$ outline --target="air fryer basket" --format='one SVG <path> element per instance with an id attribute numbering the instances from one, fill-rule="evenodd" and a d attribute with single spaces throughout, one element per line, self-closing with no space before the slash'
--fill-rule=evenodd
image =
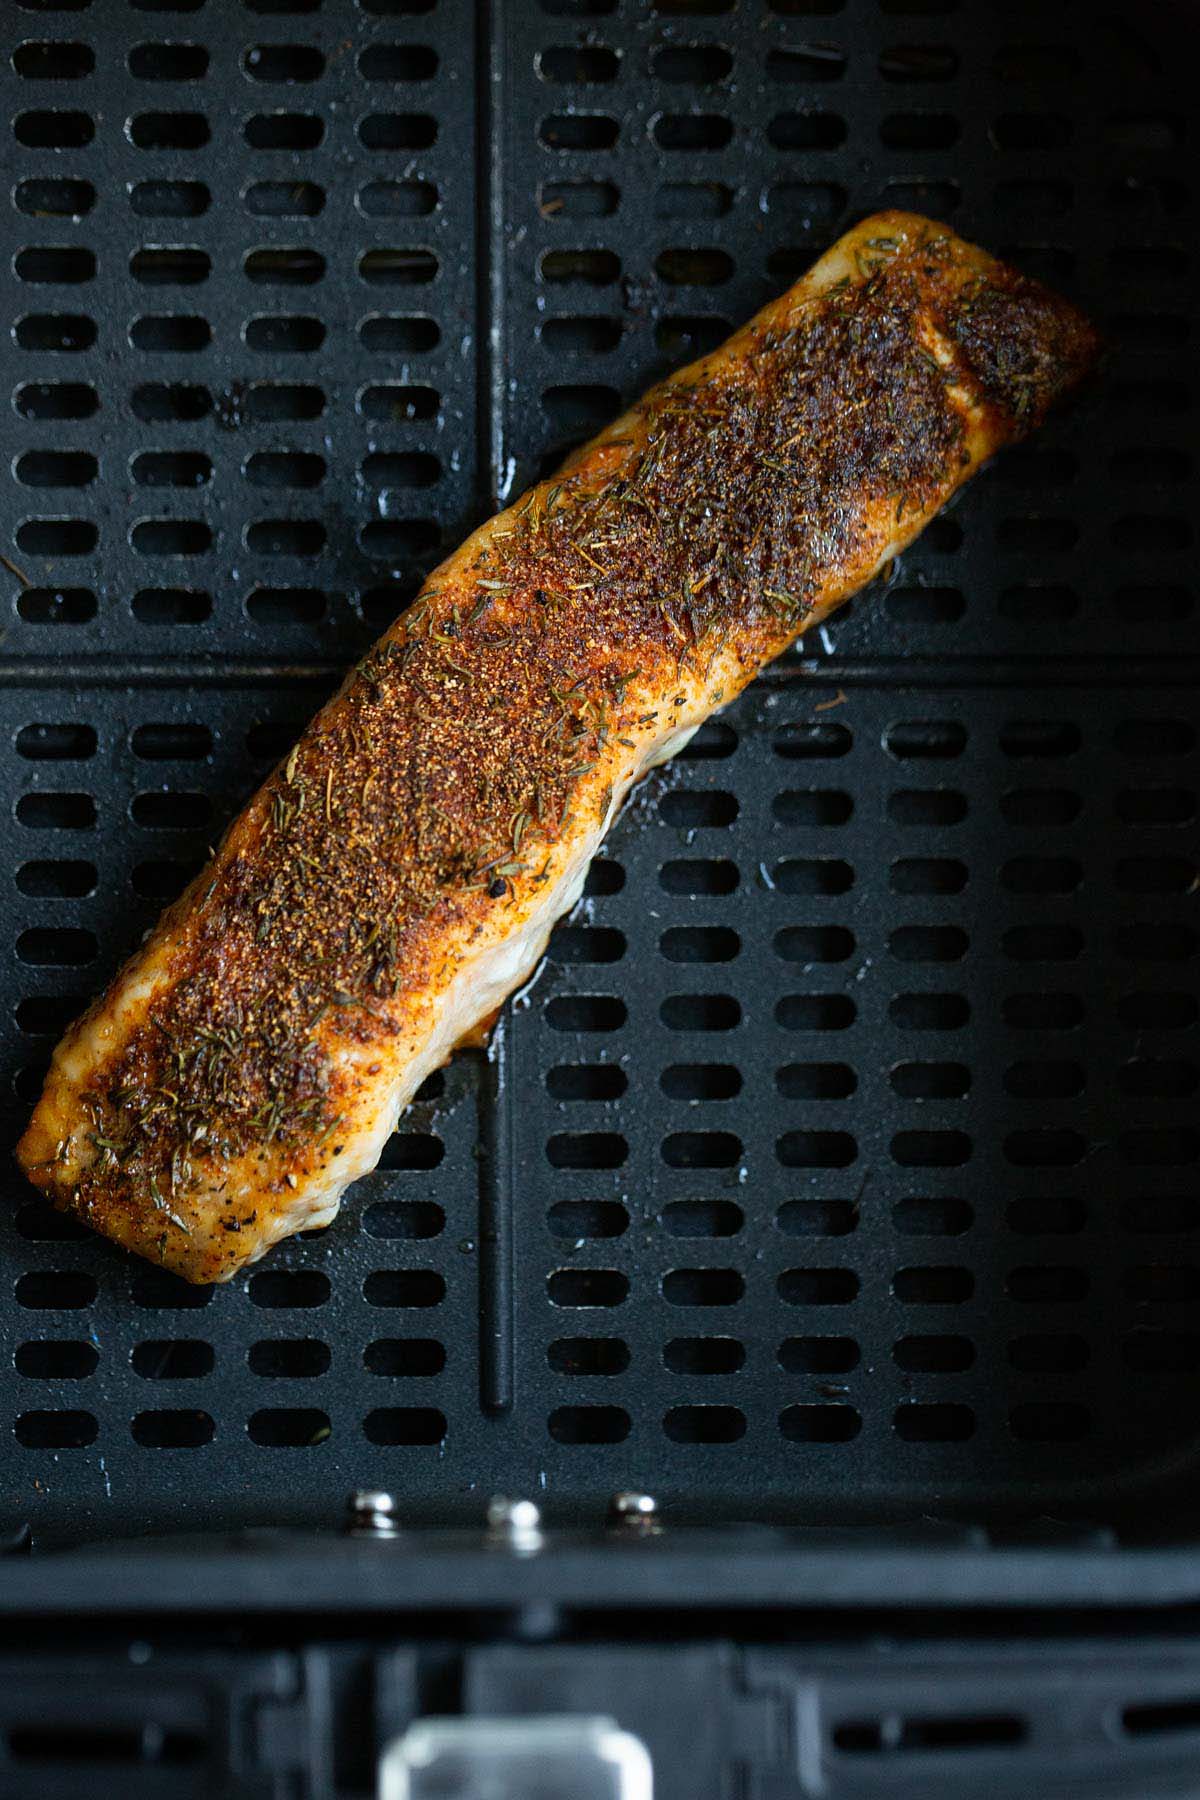
<path id="1" fill-rule="evenodd" d="M 947 0 L 492 0 L 16 0 L 5 67 L 8 460 L 2 734 L 11 851 L 3 883 L 6 1116 L 16 1136 L 58 1032 L 117 965 L 349 660 L 410 599 L 422 568 L 664 369 L 717 342 L 863 212 L 888 203 L 927 210 L 1080 298 L 1108 331 L 1113 352 L 1098 392 L 979 480 L 879 586 L 763 680 L 630 805 L 535 983 L 507 1012 L 492 1060 L 467 1054 L 433 1080 L 331 1229 L 293 1242 L 225 1289 L 197 1290 L 112 1250 L 53 1213 L 10 1171 L 0 1216 L 4 1518 L 50 1540 L 335 1517 L 348 1488 L 389 1487 L 413 1520 L 477 1520 L 492 1490 L 531 1494 L 556 1517 L 596 1518 L 614 1488 L 649 1486 L 676 1517 L 823 1521 L 1064 1513 L 1151 1521 L 1198 1484 L 1200 1232 L 1194 562 L 1195 151 L 1185 9 Z"/>

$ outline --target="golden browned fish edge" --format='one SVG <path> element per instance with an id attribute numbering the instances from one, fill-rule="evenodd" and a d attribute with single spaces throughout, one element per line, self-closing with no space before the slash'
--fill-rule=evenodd
<path id="1" fill-rule="evenodd" d="M 865 221 L 719 349 L 664 382 L 442 564 L 405 614 L 364 658 L 227 832 L 212 861 L 56 1050 L 42 1097 L 16 1152 L 25 1173 L 56 1203 L 123 1245 L 198 1282 L 225 1280 L 281 1237 L 332 1218 L 347 1184 L 370 1169 L 415 1087 L 535 966 L 554 920 L 577 898 L 588 863 L 629 787 L 811 625 L 873 577 L 989 454 L 1028 432 L 1095 361 L 1096 335 L 1075 307 L 916 215 L 885 213 Z"/>

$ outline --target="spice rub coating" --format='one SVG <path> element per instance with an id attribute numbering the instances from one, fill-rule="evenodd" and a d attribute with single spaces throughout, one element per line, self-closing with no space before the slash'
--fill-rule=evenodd
<path id="1" fill-rule="evenodd" d="M 227 832 L 212 861 L 57 1049 L 42 1097 L 17 1152 L 26 1173 L 55 1202 L 122 1244 L 197 1281 L 223 1281 L 286 1234 L 329 1221 L 347 1184 L 373 1167 L 399 1112 L 431 1069 L 532 970 L 629 787 L 813 623 L 873 577 L 991 452 L 1033 428 L 1094 361 L 1096 337 L 1076 309 L 925 219 L 892 212 L 866 220 L 720 349 L 666 381 L 443 563 L 402 618 L 369 652 Z"/>

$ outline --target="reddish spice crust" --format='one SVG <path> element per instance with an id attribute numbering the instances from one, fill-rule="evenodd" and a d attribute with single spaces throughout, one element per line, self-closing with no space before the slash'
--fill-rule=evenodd
<path id="1" fill-rule="evenodd" d="M 717 650 L 734 652 L 744 679 L 785 647 L 847 562 L 863 563 L 864 538 L 943 497 L 965 456 L 960 405 L 948 393 L 948 373 L 920 344 L 922 319 L 955 348 L 954 377 L 985 397 L 1000 437 L 1023 435 L 1094 359 L 1094 335 L 1074 309 L 998 265 L 965 271 L 959 243 L 939 236 L 902 254 L 880 239 L 862 276 L 775 326 L 752 328 L 739 352 L 649 393 L 630 416 L 630 437 L 575 457 L 559 479 L 514 507 L 465 576 L 433 580 L 397 627 L 375 647 L 232 830 L 232 849 L 171 910 L 176 925 L 187 920 L 166 993 L 89 1088 L 98 1158 L 65 1202 L 102 1230 L 127 1208 L 144 1214 L 148 1189 L 168 1231 L 186 1229 L 172 1201 L 187 1191 L 193 1165 L 272 1145 L 306 1169 L 334 1157 L 345 1096 L 327 1054 L 331 1037 L 367 1045 L 399 1030 L 387 1007 L 429 984 L 452 931 L 466 937 L 538 875 L 573 806 L 597 802 L 587 775 L 648 709 L 669 718 L 680 670 L 702 675 Z M 222 1224 L 233 1240 L 255 1215 L 232 1210 Z"/>

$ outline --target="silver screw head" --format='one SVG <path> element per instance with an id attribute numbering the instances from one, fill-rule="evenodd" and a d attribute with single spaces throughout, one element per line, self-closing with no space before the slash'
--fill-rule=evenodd
<path id="1" fill-rule="evenodd" d="M 612 1497 L 609 1508 L 609 1524 L 611 1528 L 631 1534 L 647 1535 L 661 1531 L 658 1506 L 654 1497 L 647 1493 L 629 1490 L 616 1492 Z"/>
<path id="2" fill-rule="evenodd" d="M 347 1528 L 353 1536 L 392 1537 L 399 1534 L 396 1499 L 391 1493 L 381 1490 L 355 1490 L 350 1494 L 347 1504 Z"/>
<path id="3" fill-rule="evenodd" d="M 532 1500 L 516 1499 L 498 1495 L 489 1500 L 486 1517 L 488 1537 L 493 1543 L 523 1552 L 529 1552 L 540 1548 L 543 1541 L 540 1510 Z"/>

